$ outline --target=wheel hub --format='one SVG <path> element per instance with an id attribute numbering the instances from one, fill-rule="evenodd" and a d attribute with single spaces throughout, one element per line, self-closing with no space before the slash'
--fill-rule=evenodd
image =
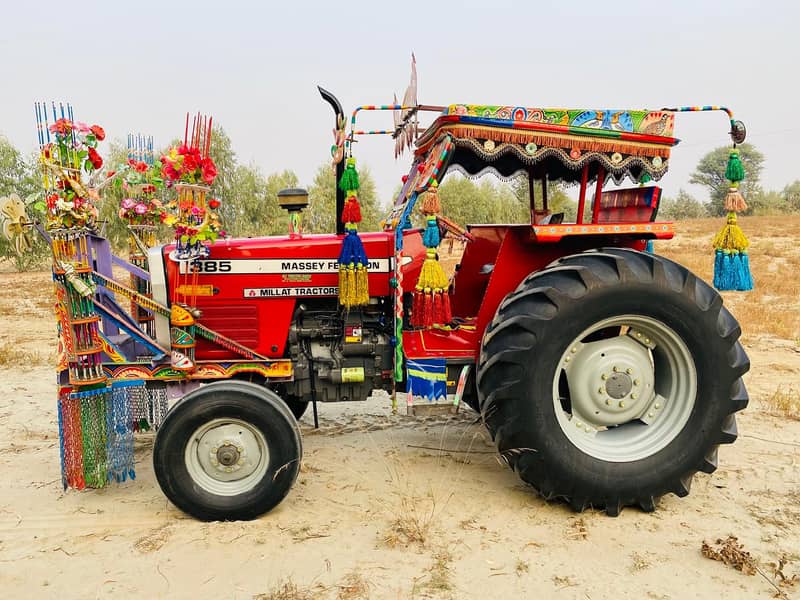
<path id="1" fill-rule="evenodd" d="M 689 418 L 695 401 L 697 386 L 697 371 L 693 358 L 684 341 L 666 324 L 644 315 L 618 315 L 596 323 L 578 335 L 563 353 L 553 383 L 553 398 L 558 422 L 566 437 L 578 448 L 596 458 L 616 462 L 629 462 L 652 455 L 670 442 L 680 431 Z"/>
<path id="2" fill-rule="evenodd" d="M 245 490 L 266 468 L 269 458 L 266 442 L 261 434 L 245 422 L 234 419 L 227 420 L 219 419 L 206 424 L 198 429 L 193 436 L 193 443 L 187 447 L 187 466 L 195 479 L 206 482 L 205 488 L 223 495 L 229 495 Z"/>
<path id="3" fill-rule="evenodd" d="M 236 447 L 229 444 L 225 444 L 217 450 L 216 454 L 218 462 L 225 467 L 229 467 L 234 465 L 240 460 L 240 453 Z"/>
<path id="4" fill-rule="evenodd" d="M 575 343 L 565 356 L 564 363 L 571 398 L 573 422 L 579 428 L 591 434 L 601 427 L 615 426 L 628 422 L 639 417 L 651 402 L 654 392 L 654 371 L 648 347 L 628 336 L 617 336 L 612 338 L 584 343 Z"/>
<path id="5" fill-rule="evenodd" d="M 606 391 L 609 396 L 614 399 L 620 399 L 626 396 L 631 392 L 633 385 L 631 377 L 625 373 L 615 373 L 606 381 Z"/>

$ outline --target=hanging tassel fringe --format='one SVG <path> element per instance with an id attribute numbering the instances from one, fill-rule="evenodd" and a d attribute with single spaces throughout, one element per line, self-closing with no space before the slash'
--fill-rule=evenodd
<path id="1" fill-rule="evenodd" d="M 423 235 L 423 244 L 428 248 L 435 248 L 439 246 L 440 242 L 440 231 L 435 217 L 428 217 L 427 222 L 427 226 Z"/>
<path id="2" fill-rule="evenodd" d="M 357 191 L 359 189 L 360 185 L 358 174 L 355 167 L 356 163 L 355 158 L 349 157 L 346 161 L 346 165 L 339 183 L 339 189 L 343 191 L 347 194 Z"/>
<path id="3" fill-rule="evenodd" d="M 743 165 L 740 159 L 738 150 L 734 148 L 730 151 L 728 164 L 726 168 L 725 177 L 733 183 L 737 183 L 743 180 L 745 176 L 745 173 Z"/>
<path id="4" fill-rule="evenodd" d="M 712 244 L 716 249 L 727 250 L 745 250 L 749 245 L 749 241 L 737 223 L 737 215 L 733 212 L 728 213 L 726 224 L 714 238 Z"/>
<path id="5" fill-rule="evenodd" d="M 726 211 L 739 213 L 745 211 L 748 207 L 741 193 L 739 192 L 737 187 L 731 187 L 724 201 L 724 207 Z"/>
<path id="6" fill-rule="evenodd" d="M 363 245 L 355 227 L 351 226 L 343 240 L 342 249 L 339 259 L 339 303 L 347 308 L 368 304 L 369 300 L 367 260 Z"/>
<path id="7" fill-rule="evenodd" d="M 424 195 L 422 201 L 420 208 L 420 211 L 428 215 L 434 215 L 441 212 L 441 206 L 438 194 L 438 189 L 436 185 L 431 185 Z"/>

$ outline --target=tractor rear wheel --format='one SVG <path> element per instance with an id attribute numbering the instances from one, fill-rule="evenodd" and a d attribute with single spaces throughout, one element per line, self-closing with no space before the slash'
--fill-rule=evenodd
<path id="1" fill-rule="evenodd" d="M 662 257 L 626 249 L 605 249 L 566 257 L 527 278 L 502 302 L 484 337 L 478 372 L 479 402 L 483 419 L 507 463 L 546 498 L 565 498 L 575 510 L 602 508 L 610 515 L 617 515 L 623 506 L 634 505 L 651 512 L 658 498 L 669 492 L 685 497 L 695 472 L 716 470 L 718 444 L 733 442 L 737 436 L 735 412 L 747 406 L 748 398 L 741 376 L 749 369 L 749 361 L 739 342 L 740 326 L 723 305 L 718 293 L 682 266 Z"/>
<path id="2" fill-rule="evenodd" d="M 274 507 L 285 497 L 297 477 L 302 456 L 302 445 L 297 421 L 285 403 L 274 392 L 256 384 L 239 381 L 223 381 L 206 385 L 188 394 L 171 409 L 157 433 L 153 452 L 155 474 L 164 493 L 178 508 L 201 520 L 249 520 L 257 517 Z"/>

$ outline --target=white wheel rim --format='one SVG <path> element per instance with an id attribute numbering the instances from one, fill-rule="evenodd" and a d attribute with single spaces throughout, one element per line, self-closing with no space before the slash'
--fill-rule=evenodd
<path id="1" fill-rule="evenodd" d="M 695 363 L 686 344 L 670 327 L 653 318 L 640 315 L 624 315 L 603 320 L 588 328 L 572 341 L 561 356 L 553 381 L 553 402 L 558 423 L 570 442 L 582 451 L 596 458 L 611 462 L 630 462 L 643 459 L 660 451 L 676 438 L 688 421 L 695 404 L 697 392 L 697 375 Z M 618 334 L 609 336 L 616 329 Z"/>
<path id="2" fill-rule="evenodd" d="M 189 439 L 185 451 L 185 465 L 192 480 L 205 491 L 219 496 L 235 496 L 252 490 L 263 479 L 269 464 L 269 452 L 266 440 L 262 432 L 243 420 L 230 418 L 222 418 L 210 421 L 198 428 Z"/>

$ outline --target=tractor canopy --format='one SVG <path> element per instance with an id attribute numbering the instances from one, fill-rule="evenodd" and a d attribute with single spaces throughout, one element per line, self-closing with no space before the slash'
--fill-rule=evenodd
<path id="1" fill-rule="evenodd" d="M 505 180 L 523 173 L 533 173 L 535 179 L 559 180 L 568 183 L 581 181 L 584 165 L 589 167 L 589 180 L 595 180 L 601 169 L 605 177 L 620 183 L 627 177 L 637 182 L 643 179 L 659 180 L 666 172 L 671 148 L 680 141 L 673 137 L 674 112 L 666 110 L 600 110 L 455 104 L 447 106 L 417 141 L 415 155 L 418 162 L 426 166 L 422 175 L 438 167 L 438 181 L 447 169 L 455 169 L 472 178 L 490 172 Z M 417 181 L 416 191 L 422 191 L 429 181 Z M 448 156 L 440 156 L 445 148 L 449 149 Z"/>

